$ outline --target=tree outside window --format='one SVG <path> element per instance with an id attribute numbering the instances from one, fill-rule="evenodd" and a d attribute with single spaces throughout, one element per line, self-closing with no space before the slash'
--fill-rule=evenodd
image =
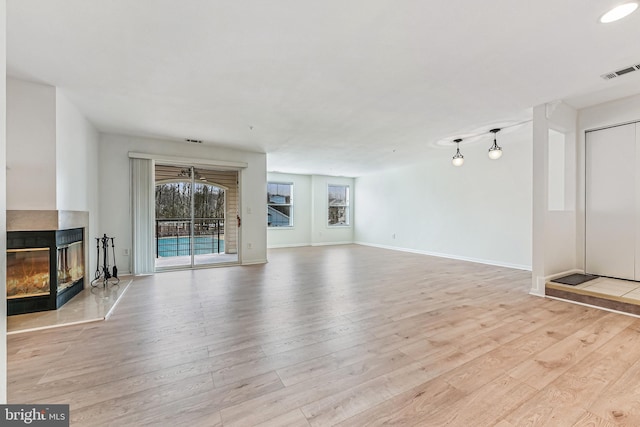
<path id="1" fill-rule="evenodd" d="M 345 185 L 328 185 L 328 226 L 349 226 L 350 208 L 349 186 Z"/>
<path id="2" fill-rule="evenodd" d="M 268 182 L 267 187 L 267 217 L 268 227 L 293 227 L 293 208 L 292 203 L 293 183 L 288 183 Z"/>

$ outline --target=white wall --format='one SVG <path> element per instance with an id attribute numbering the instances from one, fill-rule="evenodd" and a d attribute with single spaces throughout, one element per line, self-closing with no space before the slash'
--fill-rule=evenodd
<path id="1" fill-rule="evenodd" d="M 585 202 L 584 198 L 585 190 L 585 183 L 584 179 L 585 175 L 585 131 L 625 123 L 636 121 L 640 121 L 640 94 L 578 110 L 577 154 L 578 176 L 578 185 L 577 192 L 578 196 L 577 205 L 578 212 L 577 219 L 577 231 L 576 248 L 577 256 L 576 267 L 579 269 L 584 269 L 585 245 Z"/>
<path id="2" fill-rule="evenodd" d="M 533 255 L 532 294 L 543 296 L 545 291 L 545 283 L 552 277 L 575 271 L 577 263 L 576 239 L 577 227 L 576 191 L 577 185 L 576 143 L 577 111 L 568 105 L 561 103 L 552 103 L 534 107 L 533 121 Z M 565 200 L 563 210 L 551 210 L 549 202 L 550 195 L 549 182 L 558 173 L 549 169 L 550 162 L 549 157 L 555 150 L 549 150 L 549 144 L 555 141 L 556 137 L 549 138 L 550 130 L 564 134 L 564 176 L 562 180 Z"/>
<path id="3" fill-rule="evenodd" d="M 6 99 L 6 0 L 0 0 L 0 255 L 0 294 L 3 300 L 0 304 L 0 404 L 5 404 L 7 400 L 7 380 L 6 369 L 7 365 L 6 330 L 6 212 Z"/>
<path id="4" fill-rule="evenodd" d="M 309 175 L 274 173 L 268 173 L 268 181 L 290 183 L 294 184 L 293 196 L 294 200 L 294 227 L 278 227 L 268 228 L 268 248 L 316 245 L 328 245 L 353 243 L 354 229 L 354 212 L 355 182 L 353 178 L 318 175 Z M 328 222 L 328 184 L 349 185 L 350 189 L 351 206 L 350 211 L 350 226 L 329 227 Z"/>
<path id="5" fill-rule="evenodd" d="M 7 151 L 7 210 L 56 210 L 56 205 L 56 97 L 56 91 L 54 87 L 10 78 L 7 80 Z"/>
<path id="6" fill-rule="evenodd" d="M 272 227 L 267 229 L 267 243 L 269 248 L 300 246 L 307 246 L 312 244 L 311 233 L 311 213 L 312 199 L 311 176 L 295 174 L 268 173 L 267 178 L 268 182 L 272 182 L 293 183 L 293 227 Z"/>
<path id="7" fill-rule="evenodd" d="M 61 89 L 56 90 L 56 153 L 55 157 L 56 179 L 56 209 L 63 210 L 89 211 L 89 226 L 87 231 L 89 262 L 88 271 L 92 272 L 97 263 L 96 254 L 92 247 L 93 238 L 99 225 L 98 192 L 98 146 L 99 136 L 97 131 L 93 126 L 68 99 Z"/>
<path id="8" fill-rule="evenodd" d="M 525 125 L 519 129 L 498 134 L 498 142 L 505 154 L 498 160 L 489 160 L 487 151 L 493 140 L 489 135 L 483 141 L 461 146 L 461 151 L 465 158 L 465 164 L 460 167 L 452 167 L 451 160 L 456 148 L 431 151 L 422 164 L 357 178 L 355 184 L 357 197 L 355 205 L 355 239 L 357 243 L 526 269 L 531 268 L 532 178 L 532 148 L 531 125 Z"/>
<path id="9" fill-rule="evenodd" d="M 96 198 L 98 167 L 97 150 L 99 138 L 98 132 L 92 125 L 68 99 L 59 88 L 56 94 L 56 193 L 58 210 L 88 210 Z"/>
<path id="10" fill-rule="evenodd" d="M 131 260 L 123 255 L 123 248 L 132 249 L 132 235 L 130 193 L 131 186 L 128 152 L 136 152 L 175 157 L 249 163 L 248 167 L 240 171 L 241 192 L 240 199 L 242 226 L 240 230 L 240 262 L 246 264 L 266 262 L 266 154 L 245 152 L 205 145 L 198 145 L 172 141 L 119 135 L 101 134 L 99 146 L 99 190 L 100 198 L 99 203 L 101 215 L 98 235 L 106 234 L 115 237 L 117 251 L 116 260 L 120 271 L 127 273 L 131 271 Z"/>

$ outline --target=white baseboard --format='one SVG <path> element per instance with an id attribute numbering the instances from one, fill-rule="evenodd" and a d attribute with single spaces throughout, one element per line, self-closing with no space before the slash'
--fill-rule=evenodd
<path id="1" fill-rule="evenodd" d="M 297 243 L 295 244 L 288 244 L 272 245 L 268 245 L 267 248 L 268 249 L 291 248 L 296 247 L 307 247 L 313 245 L 310 243 Z"/>
<path id="2" fill-rule="evenodd" d="M 241 265 L 250 265 L 265 264 L 268 262 L 267 259 L 263 259 L 261 260 L 257 260 L 245 261 L 241 262 L 240 266 Z"/>
<path id="3" fill-rule="evenodd" d="M 311 246 L 327 246 L 342 245 L 347 245 L 356 243 L 352 241 L 347 242 L 343 241 L 339 242 L 322 242 L 312 243 Z"/>
<path id="4" fill-rule="evenodd" d="M 532 270 L 531 266 L 510 263 L 506 263 L 498 261 L 475 258 L 434 252 L 428 251 L 405 248 L 385 245 L 381 245 L 364 242 L 353 242 L 356 244 L 398 251 L 413 253 L 443 258 L 452 259 L 471 262 L 494 266 L 510 268 L 527 271 L 531 271 Z"/>
<path id="5" fill-rule="evenodd" d="M 532 286 L 530 291 L 529 294 L 535 296 L 541 297 L 545 297 L 545 290 L 546 278 L 537 276 L 532 279 Z"/>
<path id="6" fill-rule="evenodd" d="M 305 243 L 288 244 L 274 245 L 268 245 L 267 248 L 269 249 L 292 248 L 298 247 L 321 246 L 345 245 L 353 244 L 355 243 L 351 241 L 347 242 L 321 242 L 311 243 L 313 242 Z"/>
<path id="7" fill-rule="evenodd" d="M 529 293 L 535 296 L 546 297 L 545 293 L 545 289 L 546 283 L 556 278 L 566 276 L 572 274 L 584 274 L 584 271 L 579 269 L 572 269 L 565 271 L 561 272 L 542 277 L 540 276 L 536 278 L 534 282 L 532 282 L 532 287 Z"/>

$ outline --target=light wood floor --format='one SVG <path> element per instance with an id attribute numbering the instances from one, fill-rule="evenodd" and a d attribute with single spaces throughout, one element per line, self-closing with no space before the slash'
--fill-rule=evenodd
<path id="1" fill-rule="evenodd" d="M 270 250 L 267 265 L 163 273 L 136 279 L 108 321 L 9 336 L 8 341 L 8 390 L 11 403 L 69 403 L 73 426 L 129 426 L 150 425 L 173 426 L 308 426 L 347 425 L 506 426 L 640 425 L 640 319 L 559 301 L 529 296 L 530 273 L 521 271 L 359 246 L 340 246 Z"/>

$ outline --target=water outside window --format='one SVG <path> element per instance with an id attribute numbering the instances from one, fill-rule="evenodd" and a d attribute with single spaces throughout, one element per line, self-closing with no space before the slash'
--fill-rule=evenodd
<path id="1" fill-rule="evenodd" d="M 156 268 L 190 267 L 223 262 L 237 262 L 237 228 L 235 223 L 226 223 L 226 217 L 230 207 L 228 198 L 233 204 L 237 199 L 237 173 L 226 171 L 211 171 L 190 167 L 156 165 L 155 207 L 156 213 L 155 229 L 156 245 Z"/>

